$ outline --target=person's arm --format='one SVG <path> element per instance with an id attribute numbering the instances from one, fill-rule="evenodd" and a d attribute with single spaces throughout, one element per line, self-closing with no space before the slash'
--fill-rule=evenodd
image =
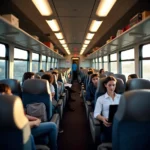
<path id="1" fill-rule="evenodd" d="M 26 117 L 27 117 L 29 121 L 34 121 L 38 119 L 38 118 L 32 116 L 26 115 Z"/>
<path id="2" fill-rule="evenodd" d="M 103 124 L 107 127 L 111 126 L 111 123 L 108 123 L 108 119 L 101 115 L 102 109 L 102 97 L 99 97 L 97 100 L 94 112 L 94 118 L 95 118 L 103 122 Z"/>
<path id="3" fill-rule="evenodd" d="M 29 120 L 29 124 L 31 128 L 35 126 L 39 126 L 39 125 L 41 122 L 41 120 L 37 118 L 32 116 L 26 115 L 27 119 Z"/>

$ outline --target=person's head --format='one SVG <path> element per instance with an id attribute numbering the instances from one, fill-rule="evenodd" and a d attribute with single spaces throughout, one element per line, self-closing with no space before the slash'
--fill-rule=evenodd
<path id="1" fill-rule="evenodd" d="M 50 70 L 53 70 L 53 68 L 50 68 Z"/>
<path id="2" fill-rule="evenodd" d="M 58 70 L 54 70 L 53 69 L 52 74 L 56 76 L 56 79 L 58 79 Z"/>
<path id="3" fill-rule="evenodd" d="M 110 76 L 106 77 L 106 78 L 104 82 L 104 85 L 108 93 L 113 93 L 115 90 L 117 81 L 115 77 L 111 76 Z"/>
<path id="4" fill-rule="evenodd" d="M 51 73 L 48 73 L 44 74 L 41 78 L 41 79 L 45 79 L 46 80 L 51 84 L 52 84 L 54 79 L 52 74 Z"/>
<path id="5" fill-rule="evenodd" d="M 23 78 L 22 82 L 23 84 L 25 80 L 30 79 L 34 79 L 34 75 L 36 75 L 32 72 L 25 72 L 23 76 Z"/>
<path id="6" fill-rule="evenodd" d="M 137 74 L 131 74 L 128 76 L 128 80 L 130 80 L 134 78 L 138 78 Z"/>
<path id="7" fill-rule="evenodd" d="M 94 73 L 93 69 L 90 68 L 88 71 L 88 75 L 90 75 Z"/>
<path id="8" fill-rule="evenodd" d="M 91 80 L 95 87 L 96 86 L 97 88 L 98 82 L 98 78 L 99 80 L 98 74 L 92 74 L 91 76 Z"/>
<path id="9" fill-rule="evenodd" d="M 44 70 L 42 69 L 38 72 L 44 72 Z"/>
<path id="10" fill-rule="evenodd" d="M 99 73 L 101 74 L 99 75 L 104 74 L 104 69 L 102 69 L 104 68 L 100 69 Z"/>
<path id="11" fill-rule="evenodd" d="M 9 94 L 7 95 L 12 95 L 11 90 L 11 88 L 6 84 L 0 83 L 0 94 L 2 95 Z"/>

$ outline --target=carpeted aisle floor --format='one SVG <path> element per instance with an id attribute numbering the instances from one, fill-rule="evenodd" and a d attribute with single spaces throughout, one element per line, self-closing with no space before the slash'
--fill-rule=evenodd
<path id="1" fill-rule="evenodd" d="M 73 99 L 77 100 L 75 102 L 71 102 L 71 104 L 75 109 L 74 113 L 70 111 L 64 112 L 64 115 L 62 124 L 64 131 L 64 133 L 59 134 L 58 147 L 59 150 L 95 150 L 92 140 L 92 137 L 91 137 L 89 125 L 87 120 L 86 117 L 85 109 L 82 104 L 82 100 L 79 95 L 80 89 L 80 85 L 75 81 L 74 81 L 72 89 L 76 91 L 75 93 L 72 93 L 72 99 Z"/>

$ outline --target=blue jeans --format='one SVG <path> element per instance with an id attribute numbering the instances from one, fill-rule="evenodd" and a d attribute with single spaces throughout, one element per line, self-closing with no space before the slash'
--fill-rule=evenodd
<path id="1" fill-rule="evenodd" d="M 31 146 L 32 150 L 36 150 L 34 139 L 32 133 L 30 136 L 31 144 Z"/>
<path id="2" fill-rule="evenodd" d="M 41 136 L 43 135 L 48 136 L 49 140 L 49 147 L 53 150 L 57 150 L 57 135 L 58 133 L 56 124 L 52 122 L 42 122 L 44 123 L 39 123 L 41 124 L 37 127 L 32 128 L 31 131 L 33 136 L 36 137 Z"/>

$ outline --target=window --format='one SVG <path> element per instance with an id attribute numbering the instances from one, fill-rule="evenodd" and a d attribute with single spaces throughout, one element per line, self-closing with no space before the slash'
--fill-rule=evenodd
<path id="1" fill-rule="evenodd" d="M 98 59 L 96 57 L 95 62 L 95 69 L 98 70 Z"/>
<path id="2" fill-rule="evenodd" d="M 99 61 L 99 71 L 102 67 L 102 58 L 100 56 Z"/>
<path id="3" fill-rule="evenodd" d="M 27 72 L 28 58 L 28 53 L 27 51 L 16 48 L 14 50 L 14 79 L 19 79 L 17 80 L 22 81 L 23 74 L 26 72 Z"/>
<path id="4" fill-rule="evenodd" d="M 142 48 L 142 60 L 141 58 L 142 64 L 142 78 L 150 80 L 150 66 L 149 68 L 150 62 L 150 44 L 146 44 L 148 45 L 144 45 Z"/>
<path id="5" fill-rule="evenodd" d="M 92 68 L 96 69 L 95 68 L 95 59 L 93 59 L 92 64 Z"/>
<path id="6" fill-rule="evenodd" d="M 52 58 L 52 66 L 50 67 L 54 68 L 54 58 Z"/>
<path id="7" fill-rule="evenodd" d="M 7 67 L 6 62 L 7 64 L 6 55 L 6 46 L 2 44 L 0 44 L 0 79 L 5 79 L 6 77 L 6 69 L 7 71 L 6 65 Z"/>
<path id="8" fill-rule="evenodd" d="M 51 64 L 51 57 L 48 57 L 47 64 L 47 69 L 50 70 Z"/>
<path id="9" fill-rule="evenodd" d="M 57 59 L 55 59 L 55 68 L 57 68 Z"/>
<path id="10" fill-rule="evenodd" d="M 42 55 L 42 68 L 45 72 L 46 68 L 46 56 Z"/>
<path id="11" fill-rule="evenodd" d="M 121 65 L 122 75 L 123 73 L 126 77 L 127 78 L 129 74 L 131 74 L 135 73 L 135 69 L 134 54 L 134 49 L 129 49 L 131 50 L 122 51 L 121 54 Z"/>
<path id="12" fill-rule="evenodd" d="M 116 54 L 111 54 L 110 57 L 110 71 L 114 73 L 117 73 L 117 54 L 115 53 Z"/>
<path id="13" fill-rule="evenodd" d="M 33 53 L 32 54 L 32 72 L 36 73 L 37 72 L 39 71 L 39 54 Z"/>
<path id="14" fill-rule="evenodd" d="M 107 71 L 108 71 L 108 58 L 109 57 L 105 56 L 103 58 L 104 70 Z"/>

